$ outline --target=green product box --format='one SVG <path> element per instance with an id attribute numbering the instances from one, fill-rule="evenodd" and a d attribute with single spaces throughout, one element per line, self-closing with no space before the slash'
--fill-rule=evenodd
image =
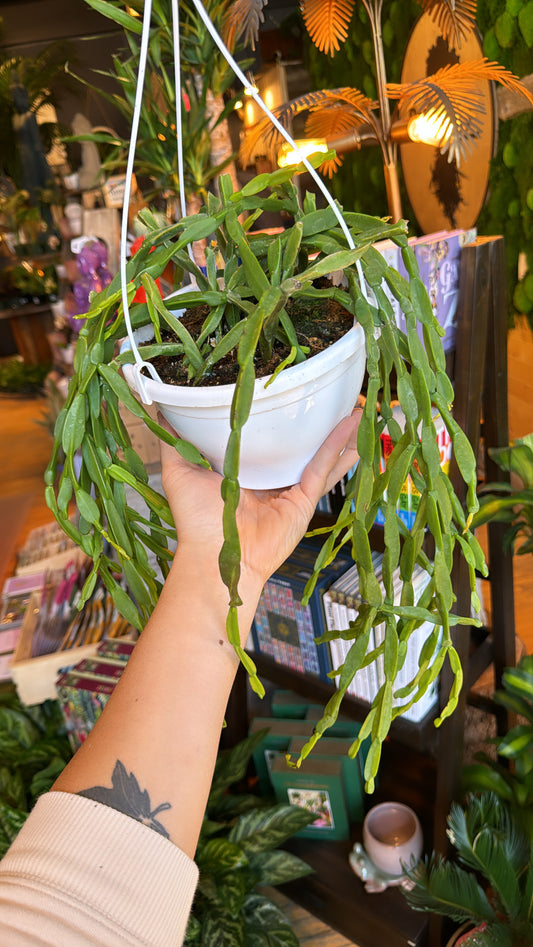
<path id="1" fill-rule="evenodd" d="M 306 771 L 288 766 L 286 760 L 279 755 L 272 761 L 271 776 L 277 801 L 297 805 L 316 813 L 316 819 L 297 834 L 301 837 L 328 840 L 340 840 L 349 838 L 349 820 L 343 782 L 342 765 L 339 761 L 328 759 L 314 760 L 312 767 L 308 766 Z"/>
<path id="2" fill-rule="evenodd" d="M 358 757 L 350 758 L 347 753 L 354 740 L 335 737 L 322 737 L 315 745 L 310 755 L 302 763 L 300 769 L 305 774 L 309 765 L 313 766 L 315 761 L 325 759 L 338 761 L 341 765 L 345 796 L 350 824 L 361 823 L 365 817 L 364 794 L 364 789 L 360 762 Z M 292 759 L 297 759 L 306 741 L 301 738 L 293 738 L 290 743 L 288 751 Z"/>

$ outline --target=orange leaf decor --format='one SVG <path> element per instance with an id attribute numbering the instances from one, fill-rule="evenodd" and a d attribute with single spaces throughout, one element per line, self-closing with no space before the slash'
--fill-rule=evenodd
<path id="1" fill-rule="evenodd" d="M 234 0 L 228 10 L 223 31 L 224 39 L 229 49 L 234 49 L 236 38 L 242 38 L 245 46 L 249 45 L 254 50 L 260 26 L 264 19 L 263 8 L 269 0 Z"/>
<path id="2" fill-rule="evenodd" d="M 459 163 L 480 133 L 484 120 L 485 111 L 479 81 L 495 81 L 512 91 L 522 94 L 533 106 L 533 95 L 516 76 L 499 64 L 482 59 L 447 65 L 430 76 L 407 84 L 388 84 L 386 89 L 388 98 L 398 99 L 404 111 L 420 114 L 431 111 L 440 119 L 449 121 L 451 128 L 449 138 L 443 143 L 441 151 L 449 154 L 449 161 L 455 160 Z"/>
<path id="3" fill-rule="evenodd" d="M 348 33 L 348 26 L 354 10 L 355 0 L 301 0 L 301 9 L 306 29 L 312 41 L 318 50 L 332 56 L 339 50 L 341 44 L 346 40 Z"/>
<path id="4" fill-rule="evenodd" d="M 444 39 L 449 40 L 452 45 L 460 47 L 462 41 L 470 35 L 476 24 L 476 10 L 477 0 L 419 0 L 423 9 L 431 18 L 439 28 Z"/>
<path id="5" fill-rule="evenodd" d="M 377 121 L 373 111 L 377 104 L 355 88 L 346 87 L 337 89 L 310 92 L 273 110 L 275 117 L 287 129 L 292 118 L 303 111 L 311 112 L 306 124 L 306 134 L 312 134 L 312 137 L 338 137 L 366 122 L 374 127 Z M 239 158 L 244 167 L 253 162 L 256 154 L 261 154 L 276 162 L 279 148 L 283 140 L 282 136 L 267 116 L 247 132 L 241 144 Z M 333 168 L 341 162 L 333 160 L 332 164 Z"/>

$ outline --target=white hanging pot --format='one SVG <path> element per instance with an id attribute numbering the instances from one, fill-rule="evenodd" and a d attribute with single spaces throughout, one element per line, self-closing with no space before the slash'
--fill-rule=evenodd
<path id="1" fill-rule="evenodd" d="M 239 482 L 241 486 L 256 489 L 272 489 L 291 485 L 300 481 L 303 470 L 331 431 L 340 420 L 351 413 L 361 389 L 366 363 L 366 353 L 363 328 L 357 323 L 343 337 L 326 349 L 304 362 L 284 369 L 269 386 L 267 377 L 256 379 L 251 413 L 242 430 Z M 125 378 L 132 389 L 142 395 L 143 399 L 157 404 L 162 414 L 182 437 L 196 446 L 218 472 L 222 472 L 223 462 L 230 431 L 230 410 L 234 389 L 234 385 L 194 387 L 169 385 L 143 375 L 141 393 L 137 366 L 126 364 L 123 368 Z M 141 344 L 153 338 L 152 328 L 148 326 L 134 333 L 135 342 Z M 128 338 L 122 345 L 121 352 L 132 349 Z"/>

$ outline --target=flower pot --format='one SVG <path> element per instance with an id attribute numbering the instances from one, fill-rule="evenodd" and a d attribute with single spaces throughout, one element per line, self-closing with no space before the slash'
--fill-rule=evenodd
<path id="1" fill-rule="evenodd" d="M 239 480 L 241 486 L 256 489 L 280 488 L 299 482 L 304 468 L 336 424 L 352 411 L 360 392 L 365 370 L 366 353 L 363 329 L 357 323 L 340 339 L 328 348 L 304 362 L 284 369 L 269 386 L 267 378 L 256 379 L 251 413 L 242 431 L 241 458 Z M 234 385 L 195 387 L 169 385 L 143 376 L 143 386 L 146 398 L 157 404 L 163 415 L 181 436 L 195 445 L 209 461 L 215 470 L 221 472 L 230 430 L 230 411 Z M 139 392 L 138 366 L 128 364 L 123 366 L 125 378 L 132 389 Z M 151 326 L 134 334 L 136 343 L 146 342 L 153 337 Z M 125 340 L 121 352 L 131 348 L 130 341 Z"/>
<path id="2" fill-rule="evenodd" d="M 485 925 L 474 927 L 471 922 L 466 922 L 457 930 L 453 934 L 447 943 L 446 947 L 461 947 L 461 945 L 468 947 L 471 936 L 477 931 L 482 931 Z"/>

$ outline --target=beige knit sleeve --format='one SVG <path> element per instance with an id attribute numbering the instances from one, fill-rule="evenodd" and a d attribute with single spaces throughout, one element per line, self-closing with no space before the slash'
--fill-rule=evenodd
<path id="1" fill-rule="evenodd" d="M 0 865 L 0 943 L 16 947 L 39 944 L 68 947 L 142 945 L 153 947 L 173 947 L 182 943 L 199 873 L 194 862 L 164 837 L 124 814 L 87 798 L 63 792 L 51 792 L 41 797 Z"/>

